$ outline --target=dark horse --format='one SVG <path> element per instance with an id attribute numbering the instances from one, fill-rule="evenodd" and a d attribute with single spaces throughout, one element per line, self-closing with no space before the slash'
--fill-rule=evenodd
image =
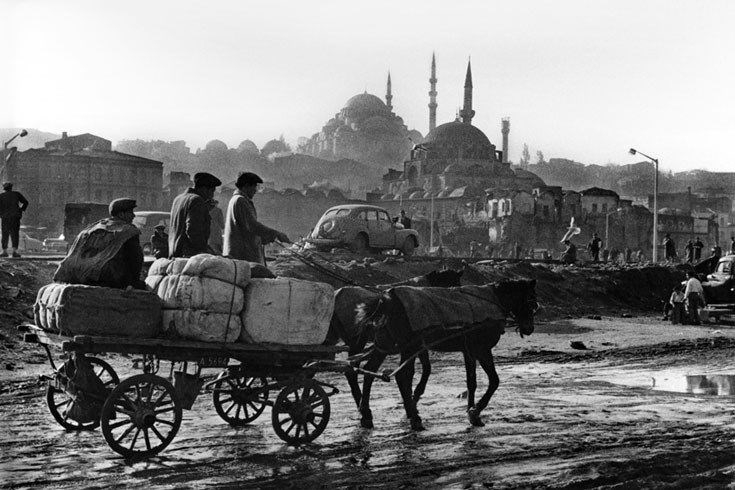
<path id="1" fill-rule="evenodd" d="M 467 377 L 468 401 L 468 416 L 471 423 L 477 426 L 483 425 L 480 416 L 499 384 L 491 350 L 498 342 L 504 330 L 506 319 L 491 320 L 464 330 L 450 337 L 441 328 L 418 333 L 411 330 L 408 315 L 401 302 L 387 294 L 377 297 L 373 294 L 363 298 L 355 323 L 342 326 L 341 338 L 351 347 L 350 351 L 361 351 L 367 341 L 374 341 L 375 347 L 367 357 L 364 370 L 376 372 L 388 354 L 399 353 L 401 365 L 406 365 L 396 373 L 396 380 L 413 430 L 422 430 L 423 426 L 416 407 L 416 402 L 424 388 L 411 395 L 414 371 L 413 359 L 418 352 L 422 363 L 428 363 L 427 349 L 449 352 L 463 352 Z M 533 333 L 533 315 L 538 306 L 535 295 L 535 280 L 514 280 L 495 283 L 491 285 L 498 303 L 506 317 L 514 317 L 521 336 Z M 361 413 L 361 425 L 368 428 L 372 427 L 372 415 L 369 404 L 372 377 L 366 375 L 362 392 L 352 390 Z M 476 388 L 476 365 L 478 361 L 488 376 L 488 389 L 476 404 L 474 400 Z M 425 367 L 422 378 L 425 385 L 429 370 Z"/>
<path id="2" fill-rule="evenodd" d="M 335 291 L 335 310 L 330 325 L 327 337 L 324 343 L 328 345 L 335 345 L 340 339 L 349 347 L 348 356 L 353 357 L 363 352 L 368 342 L 374 342 L 374 336 L 370 327 L 364 328 L 357 321 L 358 305 L 377 300 L 382 294 L 376 291 L 358 287 L 345 287 Z M 464 270 L 443 269 L 431 272 L 425 275 L 397 283 L 378 286 L 378 290 L 386 290 L 392 287 L 404 285 L 419 287 L 458 287 Z M 414 397 L 417 402 L 426 386 L 431 369 L 428 351 L 423 350 L 418 356 L 422 366 L 422 376 L 416 388 Z M 357 372 L 350 370 L 345 374 L 354 399 L 359 409 L 361 405 L 362 394 L 359 384 Z"/>

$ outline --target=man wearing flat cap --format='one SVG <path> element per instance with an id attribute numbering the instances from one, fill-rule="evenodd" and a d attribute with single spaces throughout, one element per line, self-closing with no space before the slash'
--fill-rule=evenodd
<path id="1" fill-rule="evenodd" d="M 152 254 L 156 259 L 161 258 L 167 258 L 169 254 L 168 251 L 168 241 L 169 237 L 167 233 L 165 233 L 165 224 L 159 224 L 154 227 L 154 234 L 150 236 L 151 250 Z"/>
<path id="2" fill-rule="evenodd" d="M 7 182 L 3 184 L 3 191 L 0 195 L 0 217 L 1 231 L 2 253 L 0 253 L 0 257 L 8 257 L 8 242 L 10 241 L 13 249 L 12 256 L 16 258 L 20 257 L 18 250 L 20 223 L 22 214 L 28 206 L 28 200 L 20 193 L 13 190 L 13 183 Z"/>
<path id="3" fill-rule="evenodd" d="M 216 187 L 221 186 L 221 181 L 211 174 L 203 172 L 194 174 L 194 188 L 190 188 L 175 198 L 172 205 L 169 241 L 169 257 L 189 257 L 202 253 L 211 253 L 208 243 L 210 231 L 210 207 L 207 201 L 213 198 Z"/>
<path id="4" fill-rule="evenodd" d="M 263 249 L 263 244 L 272 242 L 276 240 L 290 244 L 289 238 L 283 233 L 268 227 L 257 220 L 257 214 L 252 199 L 263 182 L 259 176 L 250 172 L 245 172 L 238 177 L 236 184 L 237 189 L 234 193 L 229 203 L 225 220 L 225 227 L 223 255 L 236 259 L 259 263 L 265 266 L 265 255 Z"/>
<path id="5" fill-rule="evenodd" d="M 109 218 L 103 219 L 82 231 L 76 238 L 67 256 L 61 263 L 54 276 L 54 281 L 58 282 L 126 289 L 130 286 L 139 289 L 147 289 L 140 277 L 143 261 L 143 252 L 139 241 L 140 230 L 132 224 L 134 217 L 135 200 L 130 198 L 121 198 L 112 201 L 109 206 Z"/>

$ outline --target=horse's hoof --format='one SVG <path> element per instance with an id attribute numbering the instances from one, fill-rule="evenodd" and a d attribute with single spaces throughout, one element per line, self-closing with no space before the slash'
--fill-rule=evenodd
<path id="1" fill-rule="evenodd" d="M 470 408 L 467 413 L 470 424 L 477 427 L 481 427 L 485 426 L 485 425 L 482 421 L 478 412 L 475 408 Z"/>
<path id="2" fill-rule="evenodd" d="M 411 419 L 411 429 L 414 431 L 424 431 L 425 429 L 419 416 Z"/>
<path id="3" fill-rule="evenodd" d="M 372 429 L 374 428 L 373 421 L 372 419 L 365 418 L 361 418 L 361 420 L 360 422 L 362 427 L 368 429 Z"/>

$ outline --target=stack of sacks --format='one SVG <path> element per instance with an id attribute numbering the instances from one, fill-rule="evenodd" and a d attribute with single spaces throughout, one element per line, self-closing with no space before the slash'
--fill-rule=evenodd
<path id="1" fill-rule="evenodd" d="M 188 339 L 209 342 L 233 342 L 241 337 L 241 324 L 240 315 L 244 306 L 244 289 L 250 281 L 250 266 L 248 262 L 206 254 L 200 254 L 188 259 L 158 259 L 151 266 L 146 282 L 155 291 L 163 303 L 163 331 Z"/>
<path id="2" fill-rule="evenodd" d="M 325 340 L 334 308 L 334 290 L 329 284 L 282 277 L 274 279 L 252 279 L 245 291 L 245 308 L 241 315 L 243 328 L 240 340 L 245 342 L 291 344 L 304 344 L 319 345 Z"/>

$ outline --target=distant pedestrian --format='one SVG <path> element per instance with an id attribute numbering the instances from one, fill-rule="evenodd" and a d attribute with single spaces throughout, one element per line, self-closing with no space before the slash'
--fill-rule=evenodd
<path id="1" fill-rule="evenodd" d="M 154 234 L 150 237 L 151 249 L 151 253 L 156 259 L 161 258 L 168 258 L 168 235 L 165 231 L 165 225 L 159 224 L 154 227 Z"/>
<path id="2" fill-rule="evenodd" d="M 604 262 L 608 262 L 610 254 L 610 252 L 607 247 L 602 250 L 602 258 Z"/>
<path id="3" fill-rule="evenodd" d="M 694 261 L 697 262 L 701 260 L 702 250 L 704 247 L 704 245 L 698 236 L 693 244 L 694 248 Z"/>
<path id="4" fill-rule="evenodd" d="M 476 255 L 477 251 L 477 245 L 478 245 L 476 241 L 472 240 L 469 245 L 469 257 L 473 259 Z"/>
<path id="5" fill-rule="evenodd" d="M 485 247 L 485 254 L 486 258 L 491 258 L 493 257 L 494 249 L 493 245 L 490 243 L 488 243 Z"/>
<path id="6" fill-rule="evenodd" d="M 636 253 L 637 262 L 639 263 L 643 263 L 645 260 L 645 256 L 642 250 L 639 249 Z"/>
<path id="7" fill-rule="evenodd" d="M 627 263 L 631 262 L 632 254 L 632 250 L 628 247 L 626 247 L 624 253 L 625 259 L 625 263 Z"/>
<path id="8" fill-rule="evenodd" d="M 684 293 L 687 312 L 691 323 L 696 325 L 700 324 L 698 309 L 700 306 L 704 306 L 704 292 L 701 283 L 697 278 L 696 272 L 692 270 L 687 272 L 688 278 Z"/>
<path id="9" fill-rule="evenodd" d="M 27 200 L 21 193 L 13 190 L 13 183 L 7 182 L 3 184 L 3 191 L 0 195 L 0 206 L 1 236 L 2 253 L 0 253 L 0 257 L 8 257 L 8 242 L 12 242 L 12 257 L 20 258 L 18 251 L 20 225 L 22 214 L 27 208 L 29 204 Z"/>
<path id="10" fill-rule="evenodd" d="M 731 237 L 730 254 L 735 254 L 735 236 L 733 236 Z"/>
<path id="11" fill-rule="evenodd" d="M 514 249 L 515 258 L 517 259 L 521 259 L 522 255 L 522 246 L 517 242 L 515 242 Z"/>
<path id="12" fill-rule="evenodd" d="M 400 215 L 399 222 L 402 226 L 403 224 L 404 229 L 411 229 L 412 224 L 412 220 L 407 216 L 405 210 L 401 210 Z"/>
<path id="13" fill-rule="evenodd" d="M 685 248 L 686 263 L 692 263 L 694 260 L 694 245 L 692 240 L 691 239 L 687 241 Z"/>
<path id="14" fill-rule="evenodd" d="M 715 245 L 712 249 L 711 253 L 711 257 L 713 257 L 716 263 L 719 259 L 722 255 L 722 251 L 721 247 L 717 244 L 715 244 Z"/>
<path id="15" fill-rule="evenodd" d="M 667 310 L 665 311 L 664 320 L 670 319 L 672 324 L 677 324 L 684 323 L 684 313 L 685 309 L 684 306 L 685 296 L 682 285 L 678 284 L 674 289 L 667 305 Z"/>
<path id="16" fill-rule="evenodd" d="M 564 243 L 567 247 L 563 253 L 561 257 L 561 261 L 566 264 L 574 264 L 577 259 L 577 250 L 575 245 L 569 240 L 565 240 Z"/>
<path id="17" fill-rule="evenodd" d="M 671 237 L 669 233 L 667 233 L 664 240 L 663 244 L 665 249 L 665 260 L 668 261 L 672 261 L 672 262 L 677 260 L 676 247 L 674 240 Z"/>
<path id="18" fill-rule="evenodd" d="M 212 199 L 208 201 L 210 218 L 210 232 L 208 241 L 208 245 L 212 253 L 216 255 L 222 255 L 223 251 L 223 236 L 225 225 L 225 219 L 222 210 L 218 207 L 218 200 Z"/>
<path id="19" fill-rule="evenodd" d="M 594 263 L 595 262 L 599 262 L 599 253 L 602 240 L 598 237 L 597 233 L 593 233 L 592 237 L 590 241 L 587 246 L 589 252 Z"/>

